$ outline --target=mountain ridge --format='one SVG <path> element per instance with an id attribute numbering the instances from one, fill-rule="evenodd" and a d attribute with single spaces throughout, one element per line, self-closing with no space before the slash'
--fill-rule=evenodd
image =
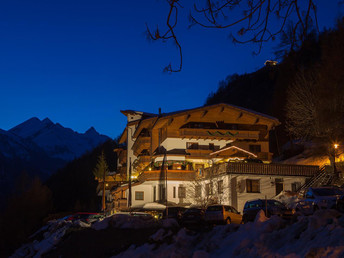
<path id="1" fill-rule="evenodd" d="M 22 138 L 25 140 L 29 140 L 33 142 L 38 146 L 48 153 L 49 156 L 60 159 L 70 161 L 83 155 L 86 151 L 90 151 L 98 145 L 110 139 L 109 137 L 98 133 L 92 126 L 84 133 L 80 133 L 65 127 L 58 123 L 54 123 L 48 118 L 41 120 L 36 117 L 33 117 L 10 129 L 9 132 Z"/>
<path id="2" fill-rule="evenodd" d="M 111 139 L 107 136 L 100 134 L 92 127 L 88 129 L 85 133 L 79 133 L 69 128 L 65 128 L 61 124 L 53 122 L 48 118 L 41 120 L 36 117 L 33 117 L 8 130 L 0 129 L 0 211 L 6 202 L 7 194 L 14 191 L 15 182 L 21 173 L 26 173 L 31 179 L 37 176 L 43 181 L 49 178 L 52 174 L 66 165 L 73 160 L 91 151 L 98 146 Z"/>

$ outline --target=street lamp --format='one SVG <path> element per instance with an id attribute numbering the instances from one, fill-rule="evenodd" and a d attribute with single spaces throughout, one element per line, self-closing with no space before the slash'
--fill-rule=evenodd
<path id="1" fill-rule="evenodd" d="M 339 175 L 337 175 L 336 164 L 336 150 L 337 150 L 339 146 L 340 145 L 336 143 L 333 145 L 334 149 L 334 155 L 333 159 L 334 157 L 333 162 L 334 172 L 334 176 L 337 178 L 339 178 Z"/>

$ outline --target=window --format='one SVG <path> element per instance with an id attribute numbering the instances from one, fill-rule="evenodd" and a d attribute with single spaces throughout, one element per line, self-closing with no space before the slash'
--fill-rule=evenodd
<path id="1" fill-rule="evenodd" d="M 173 198 L 176 198 L 176 187 L 174 185 L 173 190 Z"/>
<path id="2" fill-rule="evenodd" d="M 197 198 L 201 197 L 202 193 L 202 189 L 200 185 L 196 185 L 198 186 L 195 186 L 195 197 Z"/>
<path id="3" fill-rule="evenodd" d="M 247 193 L 260 193 L 260 182 L 261 181 L 257 180 L 246 179 L 246 185 Z"/>
<path id="4" fill-rule="evenodd" d="M 135 191 L 135 200 L 144 200 L 144 192 L 142 191 Z"/>
<path id="5" fill-rule="evenodd" d="M 291 184 L 292 192 L 297 192 L 301 186 L 301 183 L 299 182 L 295 182 Z"/>
<path id="6" fill-rule="evenodd" d="M 213 143 L 209 143 L 209 150 L 214 150 L 215 148 L 214 144 Z"/>
<path id="7" fill-rule="evenodd" d="M 231 207 L 231 211 L 236 214 L 241 214 L 233 207 Z"/>
<path id="8" fill-rule="evenodd" d="M 166 192 L 165 189 L 164 185 L 159 185 L 159 196 L 160 200 L 165 200 L 165 195 L 166 197 L 165 192 Z"/>
<path id="9" fill-rule="evenodd" d="M 189 143 L 186 143 L 187 149 L 198 149 L 199 147 L 198 148 L 198 143 L 191 142 L 187 142 Z"/>
<path id="10" fill-rule="evenodd" d="M 249 151 L 253 153 L 260 153 L 261 151 L 261 145 L 249 145 Z"/>
<path id="11" fill-rule="evenodd" d="M 153 189 L 153 200 L 155 203 L 156 199 L 156 186 L 154 186 Z"/>
<path id="12" fill-rule="evenodd" d="M 181 187 L 181 185 L 178 189 L 178 198 L 186 198 L 186 188 L 185 187 Z"/>
<path id="13" fill-rule="evenodd" d="M 219 180 L 217 183 L 218 189 L 218 193 L 221 194 L 223 193 L 223 180 Z"/>
<path id="14" fill-rule="evenodd" d="M 210 183 L 206 184 L 206 190 L 205 188 L 206 192 L 206 193 L 209 197 L 209 195 L 213 195 L 213 183 Z"/>

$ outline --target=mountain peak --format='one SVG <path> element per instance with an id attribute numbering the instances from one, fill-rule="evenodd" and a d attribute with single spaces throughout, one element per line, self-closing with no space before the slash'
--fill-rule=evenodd
<path id="1" fill-rule="evenodd" d="M 90 134 L 94 135 L 94 134 L 98 135 L 99 134 L 92 125 L 85 133 L 85 134 L 90 135 Z"/>
<path id="2" fill-rule="evenodd" d="M 44 124 L 49 125 L 53 124 L 53 123 L 48 117 L 42 120 L 43 125 Z"/>

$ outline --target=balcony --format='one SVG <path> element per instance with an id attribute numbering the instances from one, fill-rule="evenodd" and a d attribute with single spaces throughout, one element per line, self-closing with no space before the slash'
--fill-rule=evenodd
<path id="1" fill-rule="evenodd" d="M 140 155 L 139 158 L 139 162 L 146 163 L 150 163 L 151 161 L 151 156 L 149 155 Z"/>
<path id="2" fill-rule="evenodd" d="M 123 198 L 113 201 L 115 211 L 116 210 L 123 210 L 127 209 L 128 205 L 127 204 L 127 198 Z"/>
<path id="3" fill-rule="evenodd" d="M 120 164 L 123 164 L 127 162 L 126 160 L 127 156 L 127 152 L 128 151 L 124 150 L 120 152 L 118 158 Z"/>
<path id="4" fill-rule="evenodd" d="M 226 130 L 204 129 L 193 129 L 188 128 L 184 129 L 180 129 L 180 136 L 183 137 L 191 139 L 191 138 L 210 139 L 224 139 L 228 140 L 233 139 L 245 139 L 258 140 L 259 138 L 259 131 L 250 131 L 230 130 Z"/>
<path id="5" fill-rule="evenodd" d="M 214 175 L 225 173 L 236 174 L 243 174 L 264 175 L 290 176 L 298 176 L 311 177 L 316 174 L 319 170 L 318 166 L 297 165 L 279 164 L 271 164 L 249 163 L 234 162 L 232 163 L 225 163 L 219 164 L 209 168 L 205 168 L 205 176 L 209 176 Z"/>
<path id="6" fill-rule="evenodd" d="M 133 152 L 134 150 L 134 155 L 137 156 L 145 149 L 149 149 L 151 141 L 151 138 L 147 136 L 141 136 L 137 138 L 133 146 L 132 147 Z"/>
<path id="7" fill-rule="evenodd" d="M 167 170 L 167 180 L 182 181 L 192 180 L 195 179 L 195 171 L 191 170 Z M 162 175 L 161 170 L 153 170 L 151 171 L 146 171 L 139 175 L 138 178 L 139 181 L 150 181 L 161 180 L 161 178 L 166 181 L 166 177 L 164 171 Z"/>

